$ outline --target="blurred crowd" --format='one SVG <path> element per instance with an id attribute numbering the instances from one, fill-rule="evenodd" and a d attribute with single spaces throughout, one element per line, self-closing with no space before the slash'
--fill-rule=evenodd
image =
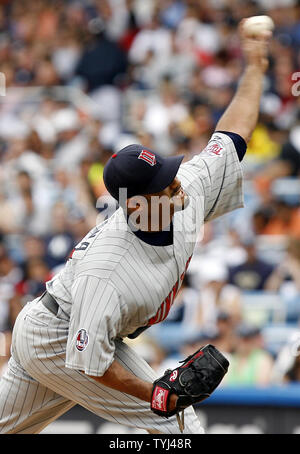
<path id="1" fill-rule="evenodd" d="M 185 280 L 166 321 L 152 328 L 132 343 L 156 370 L 160 371 L 205 343 L 213 343 L 231 359 L 231 369 L 225 380 L 228 385 L 299 381 L 297 339 L 300 317 L 300 83 L 300 2 L 295 0 L 86 0 L 0 0 L 0 82 L 1 86 L 0 111 L 0 375 L 5 369 L 9 353 L 11 331 L 16 317 L 25 303 L 43 292 L 45 283 L 58 271 L 77 242 L 97 223 L 101 222 L 111 201 L 105 190 L 102 177 L 104 165 L 111 155 L 129 143 L 140 143 L 166 155 L 185 154 L 185 162 L 204 149 L 219 119 L 235 92 L 244 67 L 237 26 L 242 18 L 268 13 L 277 26 L 270 48 L 270 67 L 266 77 L 258 124 L 243 162 L 245 181 L 245 208 L 205 225 Z"/>

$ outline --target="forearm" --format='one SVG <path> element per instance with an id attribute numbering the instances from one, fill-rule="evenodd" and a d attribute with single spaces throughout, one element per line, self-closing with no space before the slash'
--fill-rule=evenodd
<path id="1" fill-rule="evenodd" d="M 258 119 L 263 88 L 264 76 L 269 66 L 268 54 L 269 46 L 269 41 L 272 36 L 272 32 L 267 30 L 254 36 L 248 32 L 244 26 L 246 20 L 242 20 L 239 26 L 241 38 L 241 46 L 246 65 L 245 70 L 237 91 L 231 103 L 217 125 L 216 130 L 230 131 L 240 135 L 248 143 L 256 126 Z"/>
<path id="2" fill-rule="evenodd" d="M 231 103 L 219 121 L 216 127 L 216 130 L 229 131 L 240 135 L 248 143 L 250 140 L 257 123 L 259 114 L 260 104 L 263 88 L 264 73 L 257 65 L 248 65 L 246 68 L 238 89 Z"/>
<path id="3" fill-rule="evenodd" d="M 153 384 L 152 382 L 148 382 L 141 379 L 136 376 L 123 367 L 121 364 L 114 360 L 111 366 L 107 370 L 102 377 L 92 376 L 89 377 L 104 385 L 113 389 L 130 395 L 142 400 L 150 403 L 152 394 Z M 170 409 L 175 408 L 177 397 L 175 394 L 170 396 Z"/>
<path id="4" fill-rule="evenodd" d="M 102 377 L 93 376 L 89 376 L 98 382 L 108 387 L 131 395 L 145 401 L 150 402 L 152 389 L 153 385 L 151 382 L 146 382 L 140 379 L 130 372 L 128 371 L 115 360 L 114 360 L 111 366 L 107 370 Z"/>

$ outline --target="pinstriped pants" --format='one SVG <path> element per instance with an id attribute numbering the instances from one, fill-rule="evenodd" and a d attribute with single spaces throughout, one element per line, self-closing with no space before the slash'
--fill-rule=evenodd
<path id="1" fill-rule="evenodd" d="M 167 419 L 159 417 L 152 412 L 148 403 L 129 395 L 104 386 L 77 370 L 65 368 L 65 356 L 68 331 L 68 321 L 59 315 L 55 316 L 42 305 L 41 301 L 35 300 L 26 305 L 18 316 L 13 330 L 12 353 L 7 370 L 0 382 L 0 433 L 39 433 L 49 424 L 77 404 L 107 420 L 124 425 L 167 434 L 181 434 L 175 417 Z M 157 378 L 151 367 L 129 347 L 119 340 L 116 344 L 115 357 L 121 364 L 140 378 L 151 382 Z M 185 425 L 184 434 L 203 433 L 202 427 L 194 411 L 190 406 L 185 412 Z"/>

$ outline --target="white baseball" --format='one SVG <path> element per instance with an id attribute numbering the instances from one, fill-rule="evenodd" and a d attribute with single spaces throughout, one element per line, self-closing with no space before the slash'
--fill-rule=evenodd
<path id="1" fill-rule="evenodd" d="M 256 16 L 250 17 L 246 19 L 243 25 L 243 27 L 247 35 L 255 36 L 259 36 L 262 34 L 267 31 L 273 31 L 275 27 L 275 25 L 271 17 L 264 15 L 260 16 Z"/>

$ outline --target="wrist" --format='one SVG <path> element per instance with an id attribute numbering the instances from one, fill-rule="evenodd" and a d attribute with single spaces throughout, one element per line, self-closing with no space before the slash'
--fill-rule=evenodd
<path id="1" fill-rule="evenodd" d="M 169 406 L 169 411 L 171 411 L 175 410 L 177 401 L 178 400 L 178 396 L 176 394 L 172 394 L 170 397 Z"/>
<path id="2" fill-rule="evenodd" d="M 259 76 L 264 77 L 266 71 L 264 67 L 263 67 L 258 63 L 252 62 L 250 62 L 246 64 L 245 72 L 251 72 L 256 74 L 257 75 L 261 75 Z"/>
<path id="3" fill-rule="evenodd" d="M 144 399 L 142 400 L 144 400 L 151 403 L 153 388 L 153 383 L 146 383 L 145 391 L 144 395 Z"/>

